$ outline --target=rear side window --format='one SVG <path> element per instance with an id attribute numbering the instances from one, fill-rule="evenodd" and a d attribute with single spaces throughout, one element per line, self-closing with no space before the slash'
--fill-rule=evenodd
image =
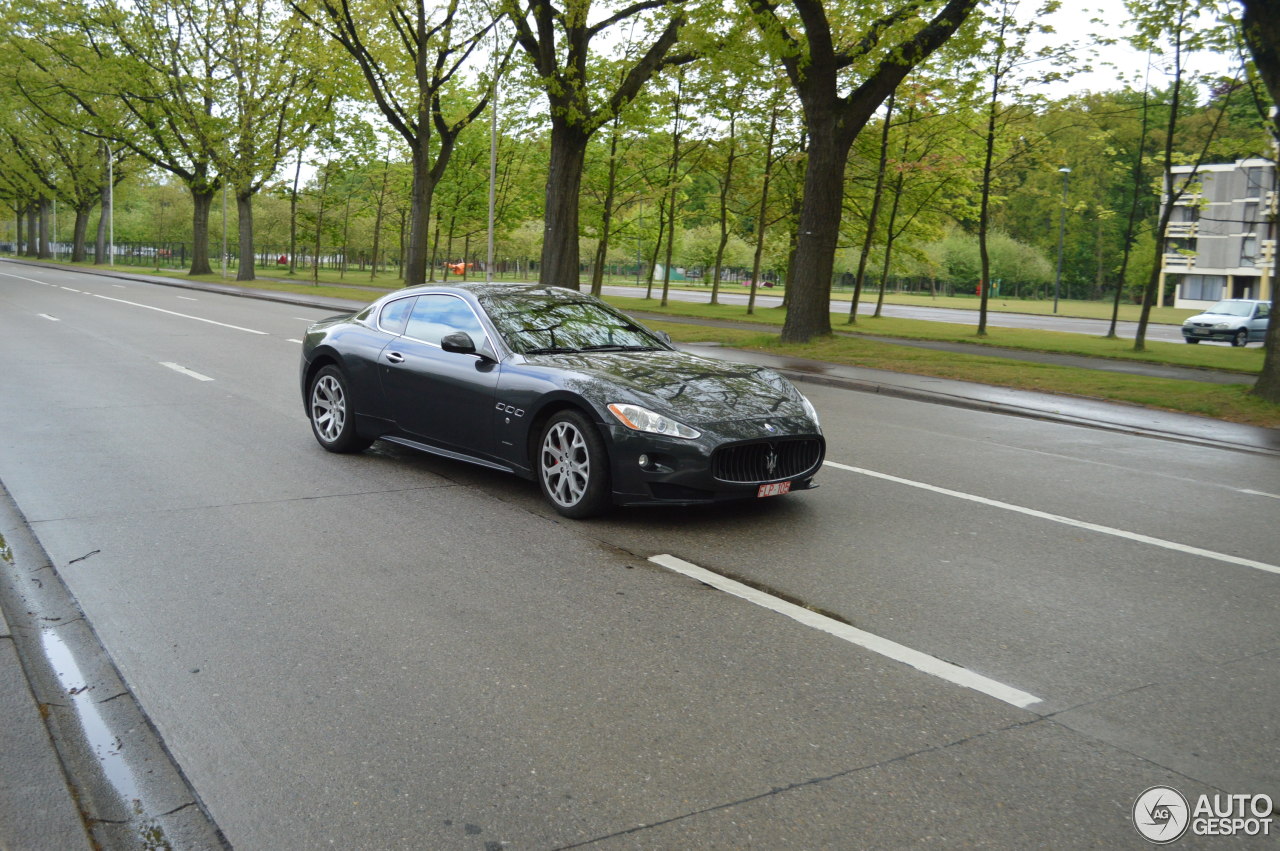
<path id="1" fill-rule="evenodd" d="M 453 333 L 466 332 L 478 349 L 487 340 L 483 328 L 474 313 L 466 302 L 453 295 L 420 295 L 414 305 L 404 335 L 434 345 L 439 345 L 443 337 Z"/>
<path id="2" fill-rule="evenodd" d="M 416 298 L 410 297 L 389 302 L 383 306 L 378 321 L 379 327 L 386 332 L 398 335 L 403 335 Z"/>

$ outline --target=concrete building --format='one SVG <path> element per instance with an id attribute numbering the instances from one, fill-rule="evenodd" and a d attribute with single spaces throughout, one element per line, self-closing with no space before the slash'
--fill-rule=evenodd
<path id="1" fill-rule="evenodd" d="M 1165 280 L 1176 283 L 1175 308 L 1204 308 L 1223 298 L 1271 299 L 1275 280 L 1277 180 L 1275 163 L 1265 159 L 1253 158 L 1226 164 L 1201 165 L 1196 171 L 1187 191 L 1177 199 L 1167 232 L 1160 292 L 1164 303 Z M 1174 185 L 1185 184 L 1192 172 L 1192 166 L 1173 167 Z M 1161 203 L 1168 204 L 1170 197 L 1167 187 Z"/>

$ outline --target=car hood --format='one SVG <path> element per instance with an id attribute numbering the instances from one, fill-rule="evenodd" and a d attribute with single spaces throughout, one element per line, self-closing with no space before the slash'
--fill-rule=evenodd
<path id="1" fill-rule="evenodd" d="M 566 354 L 529 357 L 528 362 L 573 371 L 578 391 L 604 405 L 616 402 L 632 402 L 671 416 L 689 425 L 775 417 L 805 417 L 806 413 L 800 394 L 785 378 L 767 368 L 699 356 L 679 351 L 656 350 L 643 352 Z"/>
<path id="2" fill-rule="evenodd" d="M 1210 323 L 1219 323 L 1235 321 L 1242 321 L 1248 318 L 1230 314 L 1202 313 L 1189 317 L 1184 320 L 1184 324 L 1189 323 L 1201 322 Z"/>

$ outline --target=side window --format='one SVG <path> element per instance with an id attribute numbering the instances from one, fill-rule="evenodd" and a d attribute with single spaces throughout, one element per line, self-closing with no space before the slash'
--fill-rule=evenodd
<path id="1" fill-rule="evenodd" d="M 1270 313 L 1270 304 L 1262 303 L 1257 306 L 1257 318 L 1268 318 Z"/>
<path id="2" fill-rule="evenodd" d="M 438 346 L 442 338 L 452 333 L 466 332 L 478 347 L 482 347 L 486 338 L 483 328 L 468 304 L 460 298 L 447 295 L 424 295 L 418 297 L 410 315 L 405 335 Z"/>
<path id="3" fill-rule="evenodd" d="M 403 335 L 415 298 L 405 298 L 392 301 L 383 306 L 378 323 L 380 328 L 386 332 L 398 335 Z"/>

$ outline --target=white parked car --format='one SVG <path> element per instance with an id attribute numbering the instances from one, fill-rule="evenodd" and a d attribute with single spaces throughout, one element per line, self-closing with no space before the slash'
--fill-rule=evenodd
<path id="1" fill-rule="evenodd" d="M 1192 344 L 1205 340 L 1229 341 L 1235 347 L 1245 346 L 1249 342 L 1261 342 L 1266 338 L 1271 306 L 1270 302 L 1250 299 L 1226 299 L 1219 302 L 1203 313 L 1190 317 L 1183 323 L 1182 330 L 1185 341 Z"/>

